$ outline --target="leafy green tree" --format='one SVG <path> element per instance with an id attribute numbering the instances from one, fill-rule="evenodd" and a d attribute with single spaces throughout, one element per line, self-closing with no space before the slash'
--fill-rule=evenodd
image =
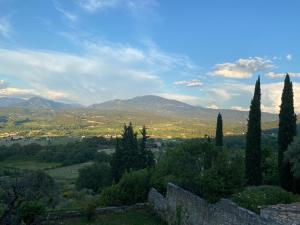
<path id="1" fill-rule="evenodd" d="M 292 190 L 293 182 L 293 177 L 291 171 L 291 165 L 289 161 L 284 161 L 284 154 L 287 150 L 289 145 L 293 142 L 294 136 L 296 136 L 296 119 L 297 121 L 296 115 L 294 111 L 293 88 L 292 83 L 288 74 L 287 74 L 285 78 L 283 91 L 282 93 L 280 110 L 279 119 L 278 144 L 278 162 L 280 178 L 280 182 L 281 186 L 287 190 Z"/>
<path id="2" fill-rule="evenodd" d="M 221 113 L 219 113 L 217 119 L 216 134 L 215 141 L 215 145 L 218 146 L 223 146 L 223 124 L 222 117 Z"/>
<path id="3" fill-rule="evenodd" d="M 51 177 L 42 171 L 36 171 L 34 172 L 26 173 L 20 177 L 0 183 L 0 190 L 2 190 L 0 201 L 0 205 L 5 205 L 5 208 L 0 216 L 0 224 L 13 224 L 19 225 L 22 218 L 29 223 L 46 208 L 54 207 L 58 203 L 59 199 L 59 191 L 58 187 L 52 177 Z"/>
<path id="4" fill-rule="evenodd" d="M 262 182 L 261 147 L 261 96 L 260 81 L 259 77 L 256 82 L 254 94 L 253 98 L 251 102 L 248 123 L 246 139 L 245 167 L 245 174 L 248 185 L 260 185 Z"/>

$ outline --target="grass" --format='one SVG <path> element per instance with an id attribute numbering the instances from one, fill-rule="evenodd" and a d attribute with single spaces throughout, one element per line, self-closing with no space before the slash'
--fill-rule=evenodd
<path id="1" fill-rule="evenodd" d="M 150 210 L 144 210 L 146 209 L 142 210 L 133 210 L 123 213 L 103 215 L 97 216 L 94 222 L 87 222 L 84 218 L 80 219 L 72 219 L 61 221 L 55 221 L 55 224 L 70 225 L 166 225 L 162 221 L 153 214 Z"/>
<path id="2" fill-rule="evenodd" d="M 58 163 L 54 163 L 42 162 L 27 160 L 4 160 L 6 161 L 2 161 L 0 165 L 0 168 L 14 168 L 22 170 L 41 170 L 50 169 L 61 165 Z"/>
<path id="3" fill-rule="evenodd" d="M 79 174 L 79 169 L 92 164 L 92 162 L 87 162 L 85 163 L 77 164 L 63 167 L 55 168 L 56 169 L 47 170 L 46 172 L 56 180 L 59 181 L 65 181 L 76 180 Z"/>

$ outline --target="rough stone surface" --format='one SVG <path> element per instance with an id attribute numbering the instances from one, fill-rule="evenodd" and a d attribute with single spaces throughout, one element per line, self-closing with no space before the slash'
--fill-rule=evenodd
<path id="1" fill-rule="evenodd" d="M 156 189 L 152 188 L 151 188 L 148 195 L 148 201 L 150 205 L 159 216 L 163 219 L 165 219 L 167 214 L 167 201 L 164 197 L 163 195 L 156 191 Z"/>
<path id="2" fill-rule="evenodd" d="M 276 221 L 264 218 L 250 211 L 240 207 L 231 201 L 226 199 L 221 199 L 217 204 L 209 204 L 203 199 L 173 184 L 168 184 L 166 199 L 154 189 L 151 190 L 149 194 L 149 201 L 155 211 L 160 215 L 165 215 L 164 220 L 170 225 L 286 225 Z M 161 209 L 163 209 L 165 213 L 161 214 Z"/>
<path id="3" fill-rule="evenodd" d="M 300 225 L 300 203 L 297 203 L 293 204 L 286 204 L 288 205 L 280 204 L 271 206 L 263 207 L 261 210 L 261 216 L 267 219 L 271 219 L 280 223 L 287 225 Z"/>

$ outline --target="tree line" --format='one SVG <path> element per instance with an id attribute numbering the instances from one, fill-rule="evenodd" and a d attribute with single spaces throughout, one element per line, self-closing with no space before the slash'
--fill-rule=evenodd
<path id="1" fill-rule="evenodd" d="M 289 191 L 299 192 L 300 184 L 300 180 L 294 175 L 295 171 L 292 171 L 292 165 L 294 161 L 287 155 L 291 155 L 288 151 L 290 145 L 292 144 L 297 133 L 297 117 L 294 110 L 293 87 L 289 74 L 286 74 L 281 99 L 279 118 L 279 123 L 277 139 L 278 147 L 278 164 L 279 180 L 281 187 Z M 262 162 L 262 139 L 261 116 L 261 98 L 260 77 L 258 77 L 255 85 L 254 94 L 251 102 L 248 121 L 246 137 L 245 158 L 245 177 L 248 185 L 258 186 L 262 184 L 263 175 Z M 219 114 L 217 120 L 215 143 L 216 146 L 223 146 L 223 123 L 221 114 Z"/>

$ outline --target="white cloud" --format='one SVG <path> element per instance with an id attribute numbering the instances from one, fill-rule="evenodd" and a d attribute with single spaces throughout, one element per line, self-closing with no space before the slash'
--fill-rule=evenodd
<path id="1" fill-rule="evenodd" d="M 206 107 L 208 108 L 215 109 L 219 109 L 219 107 L 218 106 L 214 104 L 211 104 Z"/>
<path id="2" fill-rule="evenodd" d="M 192 80 L 188 81 L 184 80 L 182 81 L 178 81 L 174 82 L 175 85 L 179 85 L 189 87 L 199 87 L 203 85 L 203 83 L 199 80 Z"/>
<path id="3" fill-rule="evenodd" d="M 3 17 L 1 18 L 0 19 L 0 36 L 2 36 L 6 38 L 8 38 L 10 36 L 11 30 L 11 25 L 8 19 Z"/>
<path id="4" fill-rule="evenodd" d="M 273 78 L 284 78 L 286 75 L 286 73 L 278 73 L 270 72 L 266 74 L 268 77 Z M 300 78 L 300 72 L 298 73 L 288 73 L 290 77 Z"/>
<path id="5" fill-rule="evenodd" d="M 201 98 L 196 96 L 186 95 L 182 94 L 166 93 L 157 93 L 155 94 L 164 98 L 171 99 L 187 103 L 193 105 L 199 105 L 201 102 Z"/>
<path id="6" fill-rule="evenodd" d="M 286 57 L 287 60 L 290 61 L 293 59 L 292 55 L 291 54 L 287 54 Z"/>
<path id="7" fill-rule="evenodd" d="M 271 60 L 266 59 L 258 57 L 254 57 L 254 58 L 243 59 L 239 59 L 232 63 L 228 63 L 230 62 L 215 65 L 214 71 L 208 74 L 215 76 L 220 76 L 230 78 L 249 78 L 255 73 L 260 72 L 267 71 L 273 68 L 274 68 L 274 66 Z"/>
<path id="8" fill-rule="evenodd" d="M 135 17 L 146 17 L 150 14 L 153 14 L 154 10 L 158 5 L 158 2 L 155 0 L 80 0 L 79 2 L 79 6 L 85 10 L 90 13 L 95 13 L 99 11 L 103 11 L 103 10 L 120 8 L 125 10 Z"/>
<path id="9" fill-rule="evenodd" d="M 244 107 L 240 106 L 232 106 L 231 108 L 232 110 L 245 111 L 249 111 L 249 108 Z"/>
<path id="10" fill-rule="evenodd" d="M 68 100 L 77 101 L 83 104 L 90 104 L 116 98 L 128 98 L 143 95 L 161 92 L 163 83 L 161 77 L 170 74 L 174 75 L 180 71 L 189 71 L 191 63 L 185 56 L 177 56 L 163 52 L 158 49 L 139 49 L 128 46 L 104 43 L 89 43 L 81 56 L 68 53 L 26 50 L 25 49 L 15 50 L 0 49 L 0 74 L 4 74 L 15 80 L 19 83 L 26 84 L 29 90 L 35 90 L 24 94 L 36 94 L 53 99 L 60 100 Z M 10 93 L 23 95 L 23 93 L 10 89 L 5 92 L 8 96 Z"/>

